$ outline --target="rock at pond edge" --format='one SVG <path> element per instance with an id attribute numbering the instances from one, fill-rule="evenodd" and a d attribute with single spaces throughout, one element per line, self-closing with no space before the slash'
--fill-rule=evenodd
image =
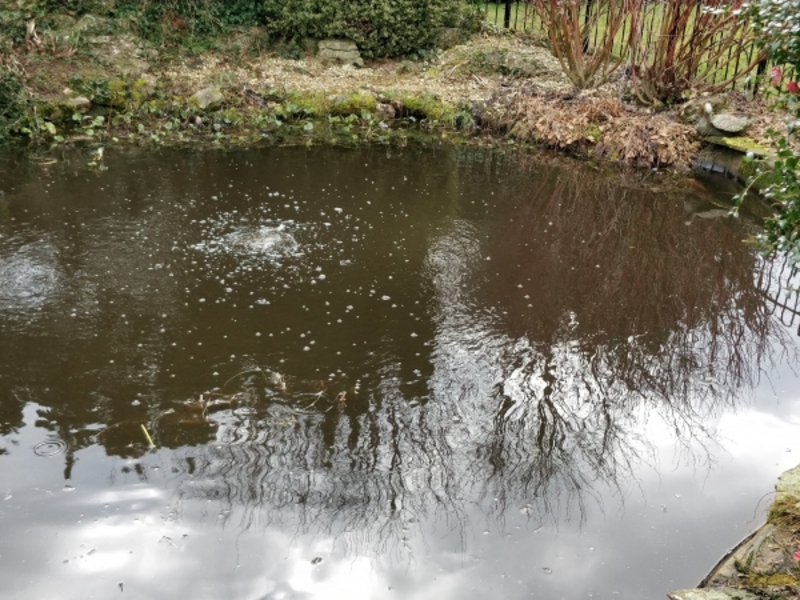
<path id="1" fill-rule="evenodd" d="M 219 88 L 215 86 L 208 86 L 194 93 L 189 100 L 190 104 L 204 110 L 217 108 L 224 100 L 224 96 Z"/>
<path id="2" fill-rule="evenodd" d="M 673 591 L 666 594 L 669 600 L 758 600 L 757 596 L 744 590 L 732 588 L 714 588 L 712 589 L 690 589 Z"/>

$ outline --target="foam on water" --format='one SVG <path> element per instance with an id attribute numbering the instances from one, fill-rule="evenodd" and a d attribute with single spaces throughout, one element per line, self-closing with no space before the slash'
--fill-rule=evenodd
<path id="1" fill-rule="evenodd" d="M 275 261 L 280 259 L 302 256 L 301 246 L 295 236 L 298 231 L 309 228 L 293 222 L 239 223 L 232 226 L 224 217 L 217 222 L 207 224 L 204 233 L 204 240 L 191 246 L 194 250 L 199 250 L 209 255 L 226 254 L 244 258 L 251 258 L 257 260 Z"/>
<path id="2" fill-rule="evenodd" d="M 287 231 L 285 226 L 281 224 L 276 227 L 264 226 L 253 229 L 244 228 L 232 232 L 226 236 L 225 240 L 234 252 L 252 255 L 264 255 L 268 257 L 299 256 L 299 244 L 293 235 Z"/>

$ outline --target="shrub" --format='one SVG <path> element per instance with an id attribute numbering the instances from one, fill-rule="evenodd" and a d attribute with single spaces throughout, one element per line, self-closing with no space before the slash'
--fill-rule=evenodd
<path id="1" fill-rule="evenodd" d="M 461 0 L 339 0 L 335 2 L 328 0 L 265 0 L 265 15 L 268 32 L 272 38 L 297 39 L 308 37 L 316 39 L 335 38 L 349 39 L 356 43 L 363 56 L 370 58 L 408 55 L 433 47 L 440 27 L 458 25 L 463 3 Z"/>
<path id="2" fill-rule="evenodd" d="M 188 35 L 207 35 L 219 33 L 229 26 L 254 25 L 262 24 L 264 20 L 264 6 L 259 0 L 118 0 L 116 9 L 118 13 L 135 15 L 140 35 L 149 39 Z"/>
<path id="3" fill-rule="evenodd" d="M 69 13 L 76 15 L 82 15 L 87 13 L 99 11 L 103 8 L 102 3 L 98 0 L 38 0 L 37 4 L 40 10 L 44 12 Z"/>
<path id="4" fill-rule="evenodd" d="M 0 67 L 0 142 L 6 141 L 12 131 L 24 114 L 24 102 L 22 92 L 23 88 L 18 76 Z"/>
<path id="5" fill-rule="evenodd" d="M 564 72 L 573 84 L 580 89 L 603 84 L 609 77 L 625 61 L 625 51 L 633 29 L 629 27 L 624 35 L 624 24 L 642 0 L 593 0 L 590 4 L 583 0 L 528 0 L 537 15 L 541 18 L 551 49 L 559 61 Z M 588 40 L 593 33 L 597 35 L 593 48 L 589 48 Z M 618 40 L 618 36 L 625 39 Z"/>
<path id="6" fill-rule="evenodd" d="M 751 19 L 755 28 L 759 35 L 761 45 L 765 47 L 769 53 L 771 59 L 777 64 L 791 65 L 796 69 L 800 68 L 800 13 L 796 0 L 756 0 L 749 5 L 747 11 L 743 13 L 744 20 Z"/>
<path id="7" fill-rule="evenodd" d="M 102 13 L 107 12 L 108 4 L 107 0 L 18 0 L 9 2 L 0 0 L 0 12 L 15 13 L 22 18 L 40 18 L 46 15 L 58 13 L 68 14 L 79 17 L 87 13 Z"/>
<path id="8" fill-rule="evenodd" d="M 772 160 L 763 161 L 757 165 L 754 173 L 748 180 L 747 188 L 738 197 L 738 202 L 742 202 L 748 190 L 757 184 L 761 193 L 773 206 L 775 214 L 765 221 L 764 232 L 757 236 L 757 240 L 765 250 L 787 252 L 795 263 L 800 262 L 800 144 L 797 137 L 797 131 L 800 127 L 800 99 L 797 95 L 797 81 L 790 81 L 787 89 L 781 92 L 783 102 L 789 108 L 789 117 L 786 130 L 772 132 L 776 153 Z M 759 43 L 764 47 L 773 63 L 784 65 L 795 78 L 800 71 L 800 16 L 796 0 L 756 0 L 751 5 L 743 17 L 752 21 L 759 36 Z"/>
<path id="9" fill-rule="evenodd" d="M 694 88 L 706 91 L 718 91 L 729 88 L 731 84 L 751 71 L 764 56 L 752 55 L 753 31 L 748 21 L 739 17 L 745 0 L 667 0 L 654 5 L 638 2 L 638 8 L 633 18 L 631 46 L 632 84 L 639 101 L 649 104 L 669 103 L 682 100 L 685 93 Z M 645 31 L 645 22 L 651 23 Z"/>

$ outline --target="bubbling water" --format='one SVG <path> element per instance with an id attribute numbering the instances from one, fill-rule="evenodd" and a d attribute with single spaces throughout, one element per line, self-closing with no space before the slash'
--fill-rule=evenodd
<path id="1" fill-rule="evenodd" d="M 224 218 L 218 223 L 213 223 L 204 233 L 205 240 L 192 246 L 194 249 L 202 251 L 210 255 L 222 254 L 233 255 L 242 258 L 251 258 L 257 260 L 274 261 L 283 258 L 297 257 L 302 255 L 301 247 L 295 236 L 296 232 L 303 227 L 291 221 L 264 224 L 260 223 L 247 223 L 235 224 L 232 229 Z"/>
<path id="2" fill-rule="evenodd" d="M 276 227 L 263 226 L 255 229 L 242 229 L 231 232 L 225 238 L 233 251 L 249 254 L 273 256 L 279 257 L 297 255 L 299 250 L 299 244 L 293 235 L 286 230 L 285 226 L 281 224 Z"/>

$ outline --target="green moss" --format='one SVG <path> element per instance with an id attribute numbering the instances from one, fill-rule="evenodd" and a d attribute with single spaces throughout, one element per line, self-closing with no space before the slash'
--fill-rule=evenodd
<path id="1" fill-rule="evenodd" d="M 91 79 L 85 79 L 79 76 L 71 78 L 70 87 L 76 90 L 81 94 L 88 97 L 97 105 L 120 109 L 126 108 L 129 95 L 129 84 L 123 79 L 118 77 L 108 78 L 103 77 Z"/>
<path id="2" fill-rule="evenodd" d="M 107 81 L 107 105 L 114 108 L 125 108 L 128 95 L 128 87 L 126 82 L 120 78 L 112 78 Z"/>
<path id="3" fill-rule="evenodd" d="M 347 96 L 343 95 L 332 98 L 326 112 L 332 115 L 339 116 L 347 116 L 353 114 L 359 115 L 363 112 L 374 112 L 377 105 L 377 101 L 374 95 L 358 93 L 354 93 Z"/>
<path id="4" fill-rule="evenodd" d="M 139 78 L 134 81 L 130 88 L 130 98 L 133 108 L 137 108 L 141 107 L 143 103 L 151 97 L 155 91 L 152 83 L 145 80 L 146 79 Z"/>
<path id="5" fill-rule="evenodd" d="M 747 160 L 742 160 L 739 170 L 739 174 L 742 179 L 747 180 L 752 177 L 756 175 L 757 171 L 757 164 L 755 161 Z"/>
<path id="6" fill-rule="evenodd" d="M 421 96 L 404 96 L 402 99 L 403 110 L 404 116 L 408 116 L 413 117 L 419 120 L 431 120 L 454 124 L 456 117 L 456 112 L 454 107 L 442 101 L 432 94 L 424 94 Z"/>
<path id="7" fill-rule="evenodd" d="M 276 112 L 282 117 L 288 119 L 300 119 L 317 116 L 322 116 L 327 114 L 329 103 L 324 95 L 319 92 L 291 92 L 286 95 L 285 100 L 277 107 Z"/>
<path id="8" fill-rule="evenodd" d="M 61 123 L 71 119 L 75 111 L 73 107 L 65 103 L 53 102 L 45 102 L 37 105 L 36 109 L 38 117 L 54 123 Z"/>
<path id="9" fill-rule="evenodd" d="M 767 521 L 778 527 L 790 527 L 800 529 L 800 499 L 794 496 L 785 493 L 777 498 L 770 508 L 768 515 Z"/>
<path id="10" fill-rule="evenodd" d="M 757 156 L 765 156 L 769 154 L 770 149 L 758 143 L 751 138 L 745 137 L 723 137 L 720 141 L 721 144 L 731 149 L 744 153 L 750 152 Z"/>
<path id="11" fill-rule="evenodd" d="M 762 574 L 758 575 L 754 574 L 747 576 L 743 582 L 745 586 L 757 588 L 774 587 L 797 586 L 800 582 L 795 576 L 787 573 L 773 573 L 771 574 Z"/>
<path id="12" fill-rule="evenodd" d="M 584 138 L 589 141 L 593 143 L 599 142 L 602 136 L 602 132 L 599 126 L 595 124 L 590 124 L 586 129 L 584 133 Z"/>

